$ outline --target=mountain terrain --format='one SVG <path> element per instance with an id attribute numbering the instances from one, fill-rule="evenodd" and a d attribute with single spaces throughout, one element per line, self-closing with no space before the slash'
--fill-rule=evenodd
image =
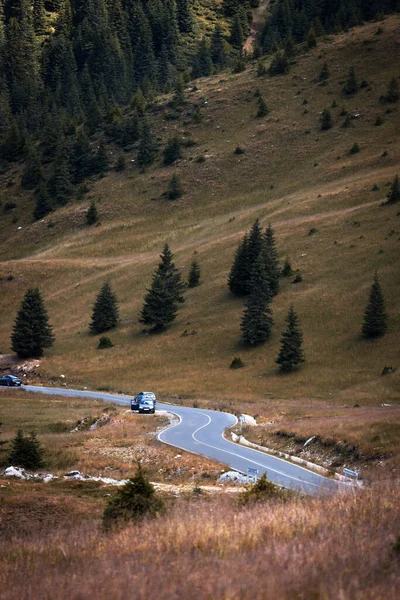
<path id="1" fill-rule="evenodd" d="M 22 162 L 10 162 L 1 174 L 3 218 L 0 224 L 1 352 L 10 354 L 10 338 L 16 312 L 27 288 L 40 286 L 57 341 L 40 362 L 41 379 L 132 394 L 140 389 L 154 389 L 163 397 L 262 415 L 267 421 L 284 413 L 293 427 L 292 416 L 306 417 L 329 408 L 343 428 L 347 418 L 342 409 L 356 405 L 378 408 L 375 418 L 389 447 L 398 429 L 391 415 L 389 434 L 384 404 L 397 404 L 399 397 L 399 370 L 382 376 L 385 365 L 397 369 L 399 358 L 398 265 L 399 205 L 384 205 L 399 165 L 399 132 L 398 103 L 383 101 L 392 78 L 398 79 L 399 17 L 395 15 L 342 32 L 318 37 L 316 47 L 299 46 L 286 74 L 273 77 L 266 73 L 273 58 L 269 55 L 248 63 L 240 74 L 227 70 L 185 84 L 183 103 L 176 107 L 176 92 L 154 96 L 146 109 L 158 150 L 154 162 L 145 168 L 137 167 L 137 143 L 124 151 L 126 169 L 116 170 L 120 150 L 109 136 L 106 144 L 107 170 L 85 180 L 85 191 L 38 220 L 32 220 L 36 194 L 21 187 Z M 241 341 L 240 325 L 245 299 L 232 296 L 226 283 L 238 243 L 257 218 L 274 229 L 281 266 L 288 258 L 295 274 L 280 279 L 280 291 L 271 304 L 274 323 L 271 337 L 263 346 L 247 347 Z M 138 321 L 144 298 L 164 244 L 168 243 L 185 280 L 194 257 L 201 266 L 201 285 L 187 290 L 174 322 L 161 333 L 147 333 Z M 97 350 L 98 338 L 88 331 L 95 296 L 108 279 L 120 306 L 118 327 L 108 332 L 114 346 L 104 351 Z M 291 374 L 280 374 L 275 363 L 289 305 L 294 304 L 304 336 L 305 363 Z M 375 341 L 361 338 L 362 319 L 375 272 L 379 275 L 388 314 L 388 333 Z M 163 165 L 163 149 L 175 135 L 181 140 L 182 156 L 170 166 Z M 183 186 L 183 197 L 171 202 L 165 194 L 173 174 L 178 174 Z M 89 228 L 84 218 L 91 201 L 96 204 L 100 222 Z M 342 93 L 352 67 L 357 79 L 357 92 L 349 95 Z M 321 117 L 325 108 L 331 112 L 332 128 L 321 130 Z M 258 96 L 263 96 L 269 111 L 265 117 L 257 117 Z M 229 369 L 233 357 L 240 356 L 246 367 L 236 370 Z M 364 420 L 352 413 L 349 429 L 363 427 Z M 320 78 L 324 62 L 328 68 L 328 78 Z M 302 281 L 293 283 L 298 270 Z"/>

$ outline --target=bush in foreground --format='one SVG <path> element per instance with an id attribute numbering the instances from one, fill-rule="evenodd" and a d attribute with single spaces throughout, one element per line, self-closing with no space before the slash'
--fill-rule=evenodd
<path id="1" fill-rule="evenodd" d="M 138 467 L 134 477 L 118 490 L 117 494 L 109 500 L 103 514 L 103 524 L 106 529 L 110 529 L 113 525 L 131 521 L 138 521 L 146 517 L 154 518 L 165 509 L 165 505 L 164 500 L 157 495 L 154 487 L 149 480 L 142 466 L 138 462 Z"/>
<path id="2" fill-rule="evenodd" d="M 268 481 L 265 472 L 254 484 L 240 494 L 239 499 L 240 504 L 247 505 L 260 502 L 264 502 L 271 499 L 284 499 L 288 494 L 270 481 Z"/>

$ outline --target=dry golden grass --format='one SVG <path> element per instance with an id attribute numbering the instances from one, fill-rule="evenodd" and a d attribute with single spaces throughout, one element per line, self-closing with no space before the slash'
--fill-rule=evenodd
<path id="1" fill-rule="evenodd" d="M 285 503 L 275 502 L 242 509 L 233 501 L 223 497 L 211 501 L 177 501 L 164 517 L 129 527 L 122 531 L 105 536 L 92 517 L 89 521 L 54 524 L 53 532 L 25 531 L 0 541 L 0 586 L 2 599 L 7 600 L 35 598 L 81 599 L 92 597 L 121 599 L 134 596 L 139 599 L 157 598 L 170 600 L 192 597 L 201 600 L 210 598 L 252 600 L 269 598 L 286 599 L 316 598 L 354 600 L 395 600 L 399 585 L 399 525 L 398 482 L 393 481 L 355 493 L 349 492 L 339 496 L 315 498 L 294 498 Z"/>
<path id="2" fill-rule="evenodd" d="M 150 387 L 164 397 L 214 406 L 245 410 L 268 417 L 270 399 L 286 399 L 292 408 L 306 398 L 337 406 L 371 406 L 399 402 L 400 370 L 383 378 L 380 374 L 385 364 L 399 365 L 399 207 L 379 207 L 398 168 L 400 153 L 399 108 L 393 105 L 390 115 L 378 101 L 400 62 L 399 16 L 392 16 L 379 25 L 385 32 L 376 36 L 377 23 L 320 42 L 314 51 L 301 55 L 287 77 L 257 79 L 255 63 L 240 75 L 225 74 L 197 81 L 197 91 L 188 92 L 188 105 L 179 121 L 165 122 L 162 110 L 155 119 L 155 129 L 163 144 L 174 132 L 199 144 L 184 151 L 184 159 L 172 167 L 161 167 L 159 162 L 142 175 L 131 165 L 124 174 L 111 173 L 95 183 L 89 197 L 98 198 L 101 226 L 89 229 L 82 225 L 87 202 L 69 204 L 41 222 L 31 224 L 32 201 L 18 189 L 17 225 L 6 214 L 0 226 L 0 288 L 2 307 L 0 322 L 0 351 L 9 352 L 9 339 L 16 310 L 27 287 L 40 284 L 58 340 L 40 365 L 43 379 L 66 375 L 66 384 L 102 388 L 129 393 Z M 298 285 L 282 280 L 282 290 L 273 303 L 275 326 L 271 340 L 262 348 L 244 349 L 239 341 L 243 301 L 229 296 L 226 281 L 237 242 L 257 217 L 274 226 L 282 259 L 289 255 L 294 267 L 301 269 L 305 281 Z M 163 243 L 168 241 L 185 276 L 195 251 L 202 267 L 202 284 L 189 292 L 172 327 L 158 335 L 143 335 L 137 318 Z M 97 339 L 87 333 L 94 298 L 105 278 L 109 277 L 121 303 L 121 325 L 109 335 L 116 346 L 106 351 L 96 351 Z M 287 309 L 293 301 L 304 331 L 306 365 L 296 373 L 283 377 L 277 374 L 275 362 Z M 360 325 L 374 270 L 378 269 L 389 313 L 389 331 L 385 337 L 373 342 L 360 340 Z M 181 175 L 186 192 L 182 200 L 171 204 L 160 196 L 174 171 Z M 370 84 L 350 99 L 343 99 L 339 92 L 352 64 L 359 80 Z M 318 124 L 321 111 L 336 101 L 333 130 L 321 132 Z M 261 90 L 271 111 L 267 118 L 256 120 L 256 87 Z M 202 107 L 203 123 L 191 122 L 192 105 L 203 98 L 209 103 Z M 347 129 L 341 128 L 341 107 L 358 116 Z M 325 60 L 331 73 L 326 87 L 315 81 Z M 240 354 L 247 367 L 233 373 L 228 367 L 235 354 Z M 352 157 L 347 152 L 356 141 L 362 150 Z M 1 180 L 20 177 L 17 166 Z M 247 151 L 242 156 L 232 153 L 238 144 Z M 374 126 L 377 115 L 384 118 L 383 126 Z M 203 164 L 194 161 L 201 153 L 207 158 Z M 184 331 L 198 333 L 182 337 Z M 307 236 L 312 227 L 318 232 Z"/>

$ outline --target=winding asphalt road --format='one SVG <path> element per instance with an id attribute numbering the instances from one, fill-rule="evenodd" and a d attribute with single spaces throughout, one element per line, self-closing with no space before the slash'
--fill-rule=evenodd
<path id="1" fill-rule="evenodd" d="M 300 491 L 307 494 L 313 495 L 324 492 L 336 492 L 339 488 L 339 483 L 272 455 L 236 444 L 222 437 L 224 430 L 236 424 L 236 417 L 228 413 L 157 403 L 157 408 L 169 411 L 178 417 L 179 422 L 157 434 L 160 441 L 184 450 L 202 455 L 228 465 L 235 470 L 246 473 L 248 468 L 258 469 L 260 475 L 266 473 L 269 480 L 283 487 Z M 22 386 L 27 391 L 62 396 L 91 398 L 115 403 L 124 406 L 130 406 L 130 397 L 100 392 L 95 392 L 62 388 L 31 386 Z"/>

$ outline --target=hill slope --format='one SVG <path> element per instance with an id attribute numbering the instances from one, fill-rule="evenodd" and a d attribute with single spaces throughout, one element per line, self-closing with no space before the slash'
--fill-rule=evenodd
<path id="1" fill-rule="evenodd" d="M 182 160 L 172 167 L 163 167 L 160 161 L 141 174 L 127 155 L 128 167 L 124 173 L 111 172 L 94 183 L 86 200 L 68 205 L 38 223 L 31 223 L 33 199 L 19 188 L 20 168 L 16 166 L 2 177 L 2 201 L 16 201 L 17 208 L 3 213 L 0 242 L 1 352 L 10 352 L 9 340 L 14 317 L 26 287 L 40 285 L 58 339 L 41 364 L 42 375 L 50 378 L 65 374 L 70 382 L 125 391 L 151 387 L 165 394 L 255 402 L 267 398 L 303 398 L 372 403 L 398 400 L 399 372 L 383 378 L 380 374 L 384 365 L 399 364 L 399 263 L 400 223 L 397 206 L 380 206 L 397 171 L 400 157 L 398 104 L 383 105 L 379 102 L 396 70 L 400 53 L 398 16 L 321 41 L 313 51 L 298 56 L 288 75 L 274 78 L 257 77 L 254 62 L 241 75 L 225 74 L 196 81 L 196 87 L 187 91 L 187 105 L 178 120 L 166 120 L 168 96 L 157 99 L 153 122 L 161 147 L 174 133 L 189 141 Z M 282 260 L 286 257 L 302 272 L 303 282 L 295 285 L 285 278 L 272 306 L 275 324 L 272 339 L 262 348 L 244 349 L 239 342 L 243 301 L 229 295 L 226 281 L 237 243 L 256 218 L 274 227 Z M 202 285 L 188 292 L 174 325 L 159 335 L 144 335 L 137 318 L 163 243 L 168 241 L 185 276 L 195 252 L 202 269 Z M 97 340 L 87 333 L 94 296 L 108 277 L 120 301 L 121 324 L 110 335 L 116 347 L 104 352 L 96 350 Z M 294 303 L 303 327 L 307 363 L 297 372 L 285 378 L 277 374 L 275 360 L 289 304 Z M 360 340 L 360 324 L 375 269 L 379 272 L 390 318 L 387 336 L 374 342 Z M 162 196 L 174 171 L 181 175 L 185 191 L 183 199 L 170 203 Z M 367 81 L 354 97 L 344 99 L 340 92 L 350 67 L 354 65 L 359 83 Z M 97 199 L 101 225 L 92 229 L 83 225 L 89 199 Z M 271 112 L 266 118 L 257 120 L 255 90 L 260 89 Z M 332 107 L 333 129 L 321 132 L 319 119 L 323 108 Z M 235 372 L 228 368 L 233 357 L 239 353 L 247 367 Z M 330 76 L 325 86 L 317 80 L 323 63 L 328 62 Z M 193 122 L 194 104 L 201 105 L 202 122 Z M 343 129 L 344 111 L 351 115 L 350 126 Z M 359 154 L 348 153 L 355 142 L 360 146 Z M 382 117 L 383 125 L 375 126 L 377 116 Z M 237 145 L 246 153 L 234 155 Z"/>

